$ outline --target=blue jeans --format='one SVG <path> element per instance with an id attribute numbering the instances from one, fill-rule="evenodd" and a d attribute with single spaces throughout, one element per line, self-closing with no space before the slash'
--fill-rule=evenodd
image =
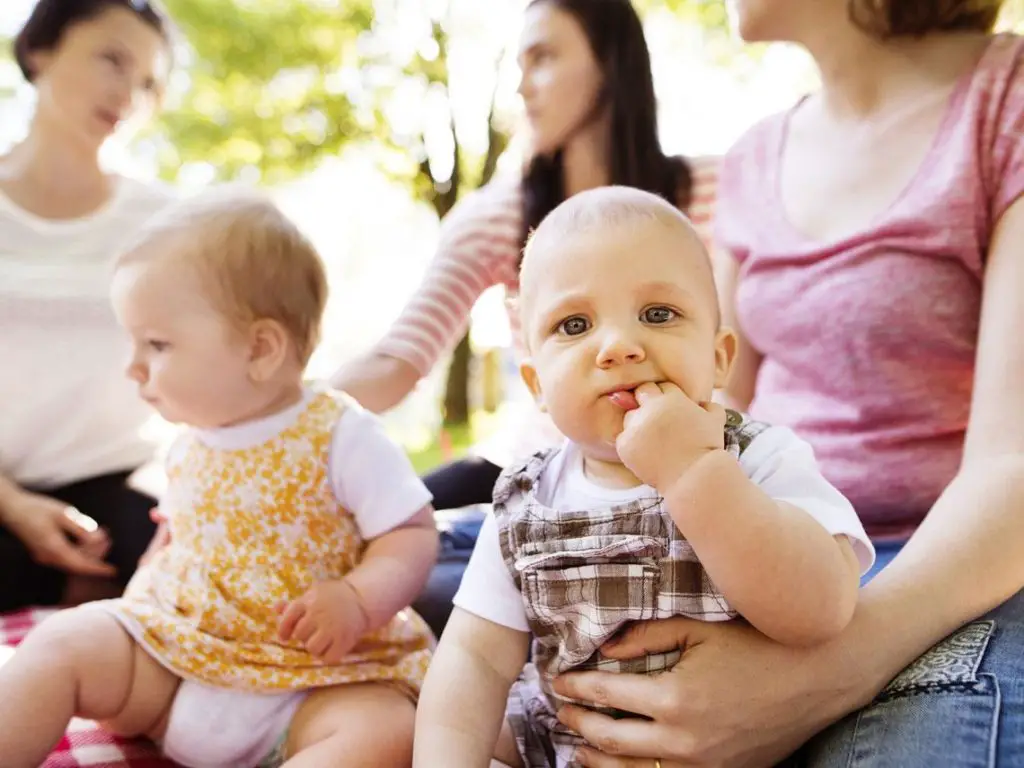
<path id="1" fill-rule="evenodd" d="M 870 705 L 838 722 L 805 745 L 792 762 L 810 768 L 934 768 L 946 765 L 967 768 L 1024 766 L 1024 593 L 1019 593 L 1003 605 L 952 634 L 900 673 Z M 878 548 L 878 562 L 865 579 L 870 579 L 898 553 L 900 545 L 882 544 Z"/>

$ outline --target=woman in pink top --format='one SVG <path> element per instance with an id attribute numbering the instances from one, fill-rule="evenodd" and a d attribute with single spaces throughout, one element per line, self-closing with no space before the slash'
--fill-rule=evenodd
<path id="1" fill-rule="evenodd" d="M 527 7 L 518 56 L 523 74 L 520 87 L 533 140 L 533 157 L 520 179 L 498 179 L 461 202 L 445 220 L 437 253 L 420 287 L 386 337 L 365 356 L 341 368 L 333 382 L 373 411 L 383 411 L 399 403 L 456 343 L 466 329 L 472 307 L 485 288 L 502 283 L 513 296 L 517 290 L 520 255 L 525 236 L 556 205 L 576 192 L 605 184 L 629 185 L 658 193 L 689 212 L 697 225 L 708 228 L 717 163 L 666 156 L 660 149 L 650 60 L 641 23 L 629 0 L 535 0 Z M 559 439 L 545 418 L 527 419 L 505 450 L 452 464 L 425 478 L 438 509 L 488 503 L 502 463 Z M 518 315 L 513 304 L 508 307 L 514 335 L 518 329 Z"/>
<path id="2" fill-rule="evenodd" d="M 637 679 L 599 673 L 564 678 L 555 685 L 563 695 L 649 716 L 650 721 L 614 721 L 587 710 L 569 707 L 559 715 L 601 750 L 585 750 L 580 764 L 593 767 L 772 764 L 799 748 L 799 763 L 815 766 L 1024 766 L 1024 760 L 1024 348 L 1024 39 L 991 33 L 1002 2 L 993 0 L 736 0 L 740 30 L 746 39 L 799 42 L 816 58 L 823 88 L 788 111 L 759 123 L 738 142 L 723 164 L 719 198 L 720 283 L 726 317 L 744 333 L 745 343 L 729 395 L 757 418 L 791 426 L 812 442 L 825 474 L 852 499 L 878 545 L 879 561 L 848 630 L 837 641 L 804 650 L 784 649 L 744 626 L 673 620 L 639 627 L 607 652 L 629 656 L 673 648 L 687 649 L 675 671 L 659 678 Z"/>

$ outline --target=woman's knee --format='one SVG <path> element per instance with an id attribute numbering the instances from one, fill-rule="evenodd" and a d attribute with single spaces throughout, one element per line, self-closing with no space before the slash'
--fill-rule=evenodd
<path id="1" fill-rule="evenodd" d="M 423 481 L 432 494 L 434 507 L 439 510 L 454 509 L 474 505 L 488 504 L 492 501 L 493 488 L 502 471 L 500 467 L 480 457 L 467 457 L 439 467 L 424 477 Z"/>

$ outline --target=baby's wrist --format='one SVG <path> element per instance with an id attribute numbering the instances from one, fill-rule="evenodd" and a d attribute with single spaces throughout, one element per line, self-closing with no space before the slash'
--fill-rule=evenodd
<path id="1" fill-rule="evenodd" d="M 9 514 L 9 509 L 17 504 L 17 502 L 24 492 L 20 487 L 0 474 L 0 523 L 5 522 Z"/>
<path id="2" fill-rule="evenodd" d="M 369 631 L 372 627 L 372 618 L 367 608 L 363 596 L 354 583 L 348 578 L 343 578 L 338 582 L 349 592 L 356 607 L 362 623 L 361 634 Z"/>
<path id="3" fill-rule="evenodd" d="M 713 449 L 698 456 L 680 469 L 666 485 L 665 490 L 661 492 L 674 518 L 679 515 L 690 516 L 715 506 L 714 501 L 718 494 L 711 491 L 732 480 L 739 467 L 735 458 L 723 449 Z"/>
<path id="4" fill-rule="evenodd" d="M 666 474 L 666 478 L 661 484 L 664 488 L 658 488 L 666 497 L 676 488 L 684 487 L 698 479 L 701 474 L 705 472 L 708 466 L 719 460 L 719 454 L 729 459 L 733 458 L 723 449 L 708 449 L 687 457 Z"/>

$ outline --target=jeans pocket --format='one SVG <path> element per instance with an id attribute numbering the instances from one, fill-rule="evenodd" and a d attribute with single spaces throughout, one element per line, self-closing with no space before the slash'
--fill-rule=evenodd
<path id="1" fill-rule="evenodd" d="M 969 768 L 994 768 L 1001 700 L 998 682 L 994 675 L 979 672 L 988 644 L 995 631 L 995 621 L 977 621 L 963 627 L 933 647 L 892 680 L 870 705 L 837 723 L 809 742 L 800 753 L 797 764 L 817 768 L 878 768 L 893 766 L 904 768 L 941 768 L 945 766 Z"/>
<path id="2" fill-rule="evenodd" d="M 876 699 L 876 702 L 933 692 L 969 692 L 986 688 L 978 673 L 986 649 L 995 629 L 995 622 L 987 620 L 973 622 L 963 627 L 940 642 L 912 663 L 891 681 Z"/>

